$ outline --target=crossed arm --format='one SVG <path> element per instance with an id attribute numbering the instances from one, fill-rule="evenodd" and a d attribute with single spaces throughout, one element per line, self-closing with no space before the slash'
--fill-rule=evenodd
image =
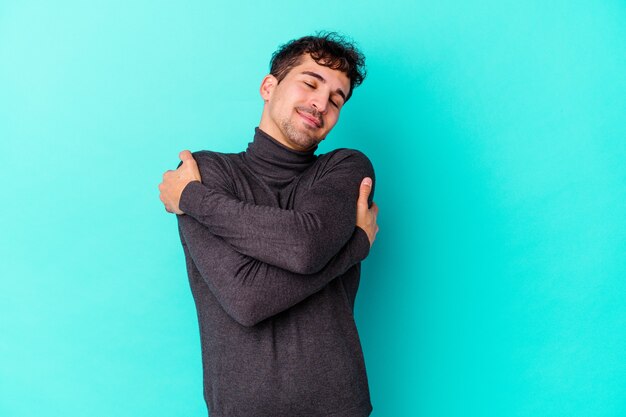
<path id="1" fill-rule="evenodd" d="M 376 222 L 377 208 L 374 202 L 370 209 L 372 183 L 366 179 L 360 186 L 354 181 L 360 174 L 374 176 L 369 161 L 360 153 L 349 152 L 337 153 L 337 158 L 331 161 L 294 210 L 287 210 L 242 202 L 234 196 L 233 188 L 224 172 L 228 169 L 209 153 L 196 155 L 201 162 L 202 178 L 196 162 L 187 150 L 180 155 L 183 162 L 176 171 L 165 172 L 160 196 L 168 211 L 189 216 L 179 216 L 179 226 L 184 247 L 202 276 L 227 312 L 240 321 L 248 323 L 283 310 L 322 288 L 328 282 L 365 258 L 378 230 Z M 228 292 L 236 286 L 237 292 Z"/>
<path id="2" fill-rule="evenodd" d="M 323 268 L 348 240 L 356 225 L 367 231 L 372 225 L 357 225 L 357 213 L 356 207 L 359 195 L 359 184 L 363 178 L 368 178 L 370 186 L 364 185 L 363 192 L 367 192 L 365 204 L 372 198 L 370 177 L 374 175 L 373 169 L 368 159 L 358 151 L 343 149 L 335 152 L 320 165 L 315 180 L 310 186 L 304 185 L 293 209 L 284 209 L 247 203 L 235 196 L 235 185 L 228 173 L 230 167 L 219 155 L 202 151 L 195 156 L 201 167 L 202 182 L 196 181 L 189 182 L 182 191 L 179 203 L 179 210 L 193 217 L 227 242 L 240 253 L 285 269 L 304 274 L 317 272 Z M 185 159 L 179 170 L 186 165 L 197 165 L 196 159 Z"/>
<path id="3" fill-rule="evenodd" d="M 198 272 L 226 313 L 241 325 L 252 326 L 295 305 L 309 296 L 319 291 L 331 281 L 365 258 L 370 250 L 368 237 L 362 229 L 356 228 L 347 243 L 330 261 L 322 270 L 312 274 L 299 274 L 268 264 L 238 253 L 222 239 L 216 236 L 190 216 L 178 215 L 179 230 L 190 276 Z"/>

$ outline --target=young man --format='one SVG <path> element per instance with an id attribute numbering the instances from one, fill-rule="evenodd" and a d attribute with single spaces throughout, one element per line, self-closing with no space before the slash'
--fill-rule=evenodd
<path id="1" fill-rule="evenodd" d="M 179 230 L 200 325 L 204 379 L 204 395 L 211 417 L 367 417 L 372 411 L 364 361 L 353 315 L 354 303 L 360 277 L 360 263 L 367 255 L 378 231 L 376 220 L 378 209 L 372 201 L 374 171 L 368 158 L 357 150 L 341 149 L 317 156 L 313 153 L 335 125 L 343 106 L 364 77 L 364 56 L 351 44 L 332 32 L 298 39 L 283 45 L 272 57 L 270 74 L 263 79 L 260 90 L 264 105 L 260 124 L 246 151 L 235 154 L 181 151 L 179 169 L 165 173 L 159 188 L 167 211 L 178 214 Z"/>

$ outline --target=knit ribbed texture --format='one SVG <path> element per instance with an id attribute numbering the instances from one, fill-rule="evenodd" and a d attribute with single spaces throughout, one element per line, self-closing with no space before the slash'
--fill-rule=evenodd
<path id="1" fill-rule="evenodd" d="M 201 335 L 205 398 L 211 417 L 362 417 L 370 415 L 371 407 L 364 361 L 353 315 L 354 304 L 360 277 L 360 262 L 368 255 L 370 247 L 367 234 L 355 225 L 359 184 L 364 176 L 375 177 L 370 161 L 359 151 L 342 148 L 316 157 L 313 149 L 303 152 L 291 150 L 257 128 L 253 140 L 245 152 L 228 154 L 206 151 L 194 152 L 203 182 L 192 182 L 183 191 L 179 207 L 187 214 L 177 216 L 192 293 L 196 304 Z"/>

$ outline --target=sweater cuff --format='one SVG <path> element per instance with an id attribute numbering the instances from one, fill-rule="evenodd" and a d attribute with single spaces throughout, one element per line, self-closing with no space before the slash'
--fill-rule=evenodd
<path id="1" fill-rule="evenodd" d="M 368 256 L 370 249 L 370 242 L 367 233 L 363 229 L 356 225 L 354 233 L 355 243 L 355 253 L 360 261 L 364 260 Z"/>
<path id="2" fill-rule="evenodd" d="M 179 205 L 180 210 L 187 214 L 197 214 L 200 210 L 201 204 L 204 196 L 206 192 L 206 187 L 199 181 L 192 181 L 187 184 L 183 190 L 180 198 Z"/>

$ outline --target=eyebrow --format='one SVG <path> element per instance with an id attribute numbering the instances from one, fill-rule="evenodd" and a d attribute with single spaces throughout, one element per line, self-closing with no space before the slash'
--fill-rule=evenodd
<path id="1" fill-rule="evenodd" d="M 311 76 L 317 79 L 323 83 L 326 83 L 326 81 L 320 74 L 310 71 L 303 71 L 302 74 L 310 75 Z M 338 89 L 334 91 L 341 96 L 345 104 L 346 98 L 346 96 L 344 92 L 339 88 Z"/>

